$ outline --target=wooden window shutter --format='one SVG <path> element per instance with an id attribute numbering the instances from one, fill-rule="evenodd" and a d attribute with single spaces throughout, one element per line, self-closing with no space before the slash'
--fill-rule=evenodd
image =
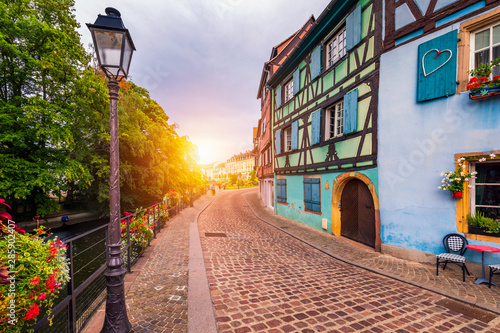
<path id="1" fill-rule="evenodd" d="M 298 129 L 299 127 L 298 120 L 297 120 L 293 122 L 291 126 L 291 149 L 294 150 L 298 149 Z"/>
<path id="2" fill-rule="evenodd" d="M 313 145 L 319 143 L 320 141 L 321 135 L 320 137 L 321 131 L 321 110 L 316 110 L 318 111 L 313 112 L 311 118 L 312 116 L 311 125 L 311 144 Z"/>
<path id="3" fill-rule="evenodd" d="M 311 186 L 310 179 L 304 179 L 304 197 L 305 209 L 308 210 L 312 210 L 312 202 L 311 204 L 312 196 L 312 191 Z"/>
<path id="4" fill-rule="evenodd" d="M 300 89 L 300 69 L 297 69 L 293 74 L 293 95 L 296 95 Z"/>
<path id="5" fill-rule="evenodd" d="M 304 181 L 304 197 L 305 209 L 313 211 L 320 212 L 321 210 L 321 206 L 320 179 L 316 178 L 312 179 L 306 178 Z"/>
<path id="6" fill-rule="evenodd" d="M 275 133 L 275 141 L 276 155 L 281 154 L 281 129 L 278 129 Z"/>
<path id="7" fill-rule="evenodd" d="M 278 86 L 276 89 L 276 108 L 279 108 L 281 106 L 282 102 L 282 90 L 281 86 Z"/>
<path id="8" fill-rule="evenodd" d="M 312 52 L 311 57 L 311 80 L 313 80 L 320 74 L 322 69 L 321 64 L 321 45 L 320 45 Z"/>
<path id="9" fill-rule="evenodd" d="M 356 46 L 361 40 L 361 18 L 362 10 L 361 6 L 357 6 L 353 12 L 346 17 L 346 50 L 350 50 Z"/>
<path id="10" fill-rule="evenodd" d="M 418 50 L 418 70 L 417 93 L 417 101 L 420 102 L 456 94 L 457 80 L 457 29 L 441 36 L 428 41 L 419 45 Z"/>
<path id="11" fill-rule="evenodd" d="M 343 133 L 346 134 L 356 132 L 357 128 L 357 120 L 358 98 L 358 88 L 344 95 L 344 114 Z"/>

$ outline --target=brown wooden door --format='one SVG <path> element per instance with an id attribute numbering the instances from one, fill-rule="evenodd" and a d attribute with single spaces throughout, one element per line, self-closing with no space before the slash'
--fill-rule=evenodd
<path id="1" fill-rule="evenodd" d="M 353 179 L 348 182 L 344 188 L 341 198 L 341 235 L 348 238 L 372 247 L 375 247 L 375 212 L 373 199 L 367 186 L 361 181 L 357 179 Z"/>

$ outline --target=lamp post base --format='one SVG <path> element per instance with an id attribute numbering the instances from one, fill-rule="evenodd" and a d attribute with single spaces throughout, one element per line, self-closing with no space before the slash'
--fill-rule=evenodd
<path id="1" fill-rule="evenodd" d="M 127 271 L 123 266 L 123 260 L 121 257 L 121 244 L 109 244 L 109 252 L 110 258 L 108 264 L 108 268 L 104 274 L 107 282 L 107 289 L 106 308 L 104 325 L 100 333 L 127 333 L 131 331 L 131 325 L 128 319 L 125 302 L 124 281 L 124 276 Z"/>

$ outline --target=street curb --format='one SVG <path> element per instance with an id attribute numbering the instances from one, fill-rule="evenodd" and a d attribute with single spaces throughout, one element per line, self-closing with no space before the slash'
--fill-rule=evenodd
<path id="1" fill-rule="evenodd" d="M 198 226 L 198 221 L 200 214 L 204 212 L 218 197 L 220 192 L 198 212 L 194 220 L 190 222 L 189 231 L 189 252 L 188 275 L 188 327 L 187 331 L 190 333 L 207 333 L 218 332 L 212 298 L 211 297 L 209 285 Z"/>
<path id="2" fill-rule="evenodd" d="M 381 270 L 367 266 L 367 265 L 355 263 L 341 256 L 335 254 L 329 251 L 327 251 L 283 229 L 278 227 L 272 223 L 265 220 L 257 215 L 254 209 L 250 204 L 242 192 L 242 196 L 250 209 L 256 218 L 284 233 L 333 258 L 348 264 L 371 272 L 376 274 L 408 284 L 446 297 L 462 303 L 468 304 L 493 313 L 500 315 L 500 309 L 480 302 L 475 302 L 451 293 L 420 283 L 409 280 L 393 274 L 387 273 Z"/>

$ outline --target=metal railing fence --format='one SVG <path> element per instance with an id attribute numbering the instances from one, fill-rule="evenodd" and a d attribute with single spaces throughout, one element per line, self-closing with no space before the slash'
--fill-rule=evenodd
<path id="1" fill-rule="evenodd" d="M 52 325 L 48 325 L 50 321 L 47 314 L 32 327 L 36 333 L 76 333 L 81 332 L 87 322 L 106 298 L 106 281 L 104 275 L 108 256 L 106 243 L 109 224 L 106 224 L 63 242 L 67 245 L 67 256 L 69 260 L 70 274 L 70 282 L 60 292 L 51 313 Z M 144 250 L 130 239 L 130 223 L 133 218 L 143 218 L 147 214 L 147 222 L 153 229 L 154 239 L 168 219 L 176 215 L 188 205 L 180 201 L 178 204 L 167 209 L 167 214 L 162 213 L 165 207 L 164 203 L 155 204 L 135 213 L 126 216 L 121 219 L 126 221 L 126 238 L 122 236 L 122 241 L 126 239 L 126 244 L 122 248 L 123 259 L 129 273 L 132 267 L 140 257 Z"/>

